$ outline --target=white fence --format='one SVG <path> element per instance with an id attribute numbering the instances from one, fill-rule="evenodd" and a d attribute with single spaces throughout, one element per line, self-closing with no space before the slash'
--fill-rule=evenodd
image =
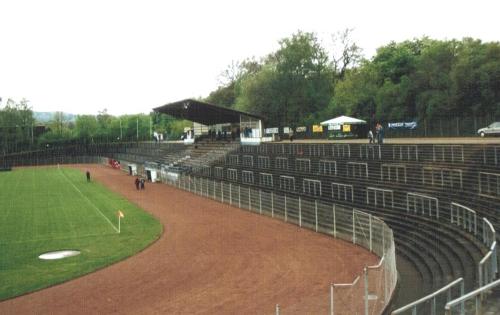
<path id="1" fill-rule="evenodd" d="M 381 314 L 388 304 L 396 286 L 397 278 L 395 247 L 392 231 L 381 219 L 356 209 L 349 208 L 312 198 L 306 198 L 295 195 L 247 187 L 232 183 L 187 175 L 181 175 L 176 178 L 163 176 L 162 180 L 166 183 L 202 196 L 268 216 L 281 219 L 287 222 L 351 242 L 365 248 L 380 257 L 379 263 L 374 266 L 367 266 L 358 273 L 362 280 L 357 282 L 350 288 L 345 288 L 340 284 L 332 284 L 330 291 L 329 312 L 336 315 L 347 314 Z M 275 307 L 277 312 L 281 309 L 286 313 L 286 304 Z"/>

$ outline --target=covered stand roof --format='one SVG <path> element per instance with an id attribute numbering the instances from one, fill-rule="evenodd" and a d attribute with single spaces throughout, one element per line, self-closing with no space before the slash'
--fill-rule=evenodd
<path id="1" fill-rule="evenodd" d="M 347 124 L 351 125 L 360 124 L 366 124 L 366 121 L 359 119 L 347 116 L 341 116 L 319 123 L 322 125 L 342 125 Z"/>
<path id="2" fill-rule="evenodd" d="M 240 123 L 240 115 L 263 120 L 264 118 L 260 116 L 247 113 L 211 104 L 191 99 L 183 100 L 167 104 L 153 109 L 155 112 L 164 113 L 175 117 L 184 119 L 206 125 L 211 125 L 225 123 Z"/>

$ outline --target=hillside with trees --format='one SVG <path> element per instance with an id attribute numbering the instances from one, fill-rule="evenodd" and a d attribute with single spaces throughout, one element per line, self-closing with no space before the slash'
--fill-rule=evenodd
<path id="1" fill-rule="evenodd" d="M 350 30 L 334 35 L 334 44 L 338 52 L 330 52 L 322 46 L 314 33 L 299 32 L 280 41 L 279 49 L 258 61 L 251 59 L 242 62 L 222 74 L 229 80 L 206 98 L 207 101 L 262 115 L 269 118 L 268 124 L 275 126 L 312 124 L 342 114 L 351 115 L 373 121 L 434 119 L 439 117 L 500 116 L 500 42 L 483 43 L 479 40 L 468 38 L 460 40 L 436 40 L 424 37 L 398 43 L 392 42 L 378 49 L 375 55 L 369 59 L 364 58 L 360 49 L 350 38 Z"/>

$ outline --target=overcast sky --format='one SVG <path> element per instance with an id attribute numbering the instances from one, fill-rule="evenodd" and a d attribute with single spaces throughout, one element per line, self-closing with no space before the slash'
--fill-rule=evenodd
<path id="1" fill-rule="evenodd" d="M 359 0 L 343 1 L 330 0 L 284 1 L 261 0 L 243 1 L 192 0 L 154 1 L 107 1 L 0 0 L 0 96 L 3 100 L 2 107 L 9 96 L 17 101 L 26 97 L 35 111 L 63 111 L 78 114 L 95 114 L 106 107 L 111 114 L 148 112 L 154 107 L 184 98 L 205 96 L 217 87 L 219 75 L 231 62 L 254 56 L 259 58 L 277 49 L 279 39 L 289 36 L 298 30 L 316 32 L 326 46 L 331 45 L 330 35 L 346 28 L 354 28 L 354 38 L 367 57 L 372 56 L 377 48 L 388 43 L 426 35 L 438 39 L 473 37 L 488 41 L 500 41 L 499 0 L 452 1 L 448 0 L 418 1 Z"/>

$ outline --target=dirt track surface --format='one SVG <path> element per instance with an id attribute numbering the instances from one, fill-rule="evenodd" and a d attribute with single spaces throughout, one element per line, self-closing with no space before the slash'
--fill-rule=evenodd
<path id="1" fill-rule="evenodd" d="M 251 213 L 162 184 L 148 184 L 143 192 L 136 191 L 131 177 L 120 171 L 103 166 L 91 166 L 92 177 L 151 213 L 160 220 L 164 227 L 164 233 L 158 241 L 137 255 L 99 271 L 59 285 L 0 303 L 0 314 L 229 314 L 274 314 L 275 304 L 280 304 L 283 314 L 310 314 L 327 313 L 329 300 L 329 286 L 331 282 L 351 282 L 364 266 L 376 264 L 377 258 L 360 248 L 344 242 L 266 217 Z"/>

